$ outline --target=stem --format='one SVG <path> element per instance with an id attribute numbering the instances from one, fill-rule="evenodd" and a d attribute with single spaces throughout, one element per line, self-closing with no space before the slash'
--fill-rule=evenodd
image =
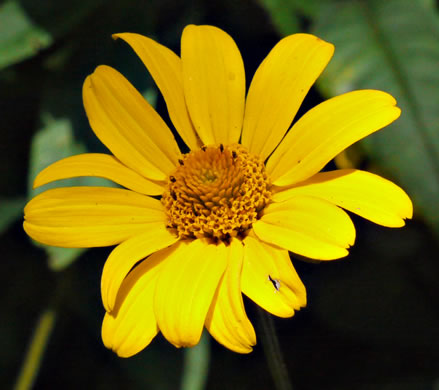
<path id="1" fill-rule="evenodd" d="M 271 315 L 258 306 L 259 323 L 262 343 L 268 365 L 270 370 L 277 390 L 293 390 L 286 366 L 283 357 L 279 342 Z"/>
<path id="2" fill-rule="evenodd" d="M 13 390 L 27 390 L 31 389 L 37 374 L 51 333 L 54 327 L 56 315 L 55 311 L 49 307 L 41 314 L 39 319 L 29 346 L 22 366 Z"/>
<path id="3" fill-rule="evenodd" d="M 49 300 L 47 307 L 41 314 L 38 320 L 19 373 L 13 390 L 30 390 L 38 374 L 50 336 L 54 328 L 60 305 L 67 292 L 70 291 L 71 277 L 71 271 L 68 270 L 57 274 L 56 283 L 56 287 L 54 293 Z"/>
<path id="4" fill-rule="evenodd" d="M 204 331 L 198 345 L 194 347 L 185 349 L 183 374 L 181 390 L 202 390 L 204 387 L 207 379 L 210 356 L 210 348 L 209 337 Z"/>

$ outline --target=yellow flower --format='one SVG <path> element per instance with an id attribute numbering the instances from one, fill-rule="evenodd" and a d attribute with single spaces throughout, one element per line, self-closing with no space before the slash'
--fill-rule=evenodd
<path id="1" fill-rule="evenodd" d="M 328 100 L 307 112 L 288 130 L 303 99 L 332 56 L 333 45 L 309 34 L 295 34 L 282 39 L 272 50 L 256 71 L 245 99 L 245 74 L 240 52 L 230 35 L 215 27 L 190 25 L 184 29 L 181 45 L 181 58 L 165 47 L 146 37 L 130 33 L 114 35 L 129 44 L 144 63 L 164 97 L 171 121 L 190 151 L 182 155 L 171 131 L 156 112 L 121 74 L 108 66 L 100 66 L 85 81 L 83 91 L 85 109 L 93 131 L 113 154 L 82 154 L 56 162 L 41 172 L 34 181 L 36 187 L 56 180 L 80 176 L 98 176 L 111 180 L 126 188 L 80 187 L 51 189 L 35 197 L 26 205 L 24 228 L 30 237 L 45 244 L 66 247 L 92 247 L 117 245 L 105 263 L 101 286 L 103 303 L 106 310 L 102 331 L 103 343 L 122 357 L 131 356 L 146 347 L 159 331 L 176 347 L 197 345 L 204 325 L 214 338 L 234 352 L 248 353 L 256 342 L 255 332 L 245 312 L 241 292 L 275 316 L 289 317 L 306 304 L 306 291 L 290 260 L 289 251 L 312 259 L 328 260 L 345 257 L 355 238 L 355 229 L 345 209 L 384 226 L 399 227 L 413 214 L 411 200 L 398 186 L 374 174 L 352 169 L 318 172 L 335 156 L 353 143 L 393 122 L 400 114 L 394 98 L 385 92 L 370 90 L 353 91 Z"/>

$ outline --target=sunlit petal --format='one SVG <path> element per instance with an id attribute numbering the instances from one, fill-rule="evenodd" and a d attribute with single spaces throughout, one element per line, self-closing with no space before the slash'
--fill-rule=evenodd
<path id="1" fill-rule="evenodd" d="M 334 46 L 310 34 L 295 34 L 282 39 L 271 51 L 259 67 L 252 80 L 247 97 L 242 137 L 242 144 L 248 148 L 252 153 L 258 154 L 265 160 L 281 140 L 289 127 L 307 93 L 328 63 L 333 54 Z"/>
<path id="2" fill-rule="evenodd" d="M 135 88 L 120 73 L 108 66 L 100 66 L 84 81 L 83 92 L 84 105 L 91 127 L 97 136 L 120 161 L 143 176 L 155 180 L 164 180 L 174 169 L 180 154 L 178 147 L 172 134 L 168 127 L 156 112 Z"/>
<path id="3" fill-rule="evenodd" d="M 265 243 L 254 237 L 248 236 L 244 241 L 245 254 L 242 275 L 242 292 L 264 309 L 273 314 L 280 317 L 289 317 L 293 316 L 295 311 L 306 305 L 306 291 L 304 286 L 292 264 L 287 250 L 281 249 Z"/>
<path id="4" fill-rule="evenodd" d="M 389 227 L 400 227 L 405 225 L 404 218 L 412 218 L 413 208 L 411 200 L 402 189 L 393 183 L 381 177 L 368 172 L 350 169 L 319 173 L 291 188 L 280 189 L 273 196 L 274 202 L 281 202 L 297 196 L 311 196 L 321 198 L 359 215 L 375 223 Z"/>
<path id="5" fill-rule="evenodd" d="M 214 297 L 206 321 L 206 327 L 214 338 L 229 349 L 239 353 L 248 353 L 252 351 L 252 346 L 256 345 L 256 336 L 253 327 L 246 314 L 243 303 L 241 291 L 241 274 L 244 254 L 242 242 L 234 239 L 226 249 L 226 253 L 228 265 Z"/>
<path id="6" fill-rule="evenodd" d="M 200 141 L 194 129 L 187 110 L 184 94 L 183 85 L 181 61 L 179 57 L 169 49 L 153 40 L 147 37 L 137 34 L 129 33 L 113 34 L 113 38 L 121 38 L 129 44 L 137 54 L 147 68 L 162 94 L 166 103 L 171 120 L 179 134 L 190 149 L 194 150 L 201 146 Z"/>
<path id="7" fill-rule="evenodd" d="M 350 218 L 343 210 L 328 202 L 317 198 L 307 197 L 294 197 L 285 202 L 271 204 L 265 209 L 262 218 L 253 225 L 254 232 L 261 240 L 306 257 L 323 260 L 330 260 L 345 257 L 348 253 L 347 248 L 353 244 L 355 239 L 355 229 Z"/>
<path id="8" fill-rule="evenodd" d="M 58 180 L 83 176 L 103 177 L 134 191 L 149 195 L 159 195 L 163 193 L 164 189 L 163 183 L 149 180 L 140 175 L 135 171 L 125 166 L 113 156 L 105 154 L 90 153 L 73 156 L 60 160 L 50 165 L 39 173 L 35 179 L 34 183 L 34 187 L 38 187 L 51 182 Z"/>
<path id="9" fill-rule="evenodd" d="M 241 132 L 244 111 L 245 91 L 245 76 L 243 62 L 239 51 L 233 39 L 223 31 L 213 26 L 202 26 L 188 25 L 183 32 L 181 46 L 181 52 L 183 71 L 184 91 L 188 108 L 193 124 L 203 143 L 207 145 L 219 143 L 228 144 L 238 142 Z"/>
<path id="10" fill-rule="evenodd" d="M 147 196 L 123 189 L 100 187 L 68 187 L 48 190 L 36 196 L 25 207 L 25 217 L 24 228 L 27 234 L 35 240 L 48 245 L 67 247 L 93 247 L 115 245 L 131 237 L 148 231 L 152 232 L 156 227 L 166 225 L 166 218 L 160 201 Z"/>
<path id="11" fill-rule="evenodd" d="M 104 319 L 102 327 L 102 338 L 105 346 L 114 351 L 121 357 L 128 357 L 137 353 L 146 347 L 156 335 L 159 331 L 153 307 L 153 302 L 156 283 L 159 274 L 163 268 L 163 264 L 168 256 L 175 250 L 178 245 L 158 252 L 152 255 L 136 267 L 129 274 L 123 282 L 119 291 L 113 310 L 106 313 Z"/>
<path id="12" fill-rule="evenodd" d="M 407 194 L 396 185 L 376 175 L 353 169 L 319 173 L 333 158 L 352 144 L 394 121 L 401 114 L 394 98 L 385 92 L 370 90 L 350 92 L 321 103 L 298 119 L 294 119 L 305 96 L 333 55 L 334 46 L 310 34 L 296 34 L 285 38 L 276 45 L 256 71 L 245 100 L 245 75 L 242 58 L 236 44 L 228 34 L 216 27 L 188 25 L 184 30 L 181 42 L 181 60 L 175 53 L 151 39 L 134 33 L 115 34 L 137 53 L 161 91 L 177 133 L 173 133 L 154 109 L 123 75 L 108 66 L 100 66 L 85 80 L 82 93 L 86 113 L 93 131 L 112 154 L 88 153 L 65 158 L 44 169 L 35 179 L 35 188 L 59 180 L 85 176 L 105 178 L 117 184 L 109 187 L 72 187 L 51 189 L 36 196 L 25 206 L 24 229 L 31 238 L 44 244 L 63 247 L 86 247 L 115 246 L 103 267 L 101 286 L 102 301 L 106 311 L 102 326 L 103 343 L 121 357 L 130 357 L 145 348 L 159 332 L 177 348 L 197 345 L 205 327 L 218 342 L 234 352 L 250 353 L 256 343 L 255 331 L 245 311 L 242 293 L 267 312 L 283 318 L 291 317 L 307 303 L 306 290 L 290 259 L 297 255 L 319 260 L 331 260 L 346 256 L 355 239 L 355 228 L 345 209 L 384 226 L 399 227 L 412 216 L 413 206 Z M 183 156 L 178 146 L 182 139 L 191 150 Z"/>
<path id="13" fill-rule="evenodd" d="M 166 339 L 177 347 L 197 345 L 201 335 L 209 308 L 218 285 L 227 265 L 226 249 L 224 244 L 215 245 L 209 244 L 203 240 L 198 239 L 190 242 L 182 242 L 181 247 L 168 257 L 157 283 L 154 301 L 154 309 L 159 327 Z"/>
<path id="14" fill-rule="evenodd" d="M 129 272 L 137 263 L 153 253 L 169 246 L 176 242 L 178 238 L 167 230 L 164 224 L 154 226 L 154 230 L 143 233 L 133 237 L 119 244 L 111 253 L 104 265 L 101 282 L 101 293 L 104 306 L 107 311 L 113 310 L 119 288 L 123 280 Z"/>
<path id="15" fill-rule="evenodd" d="M 399 117 L 400 111 L 394 98 L 385 92 L 373 90 L 361 90 L 344 94 L 325 101 L 309 111 L 294 125 L 270 158 L 267 163 L 267 170 L 275 185 L 282 186 L 291 185 L 306 179 L 318 172 L 333 158 L 339 153 L 355 142 L 380 129 L 389 124 Z"/>

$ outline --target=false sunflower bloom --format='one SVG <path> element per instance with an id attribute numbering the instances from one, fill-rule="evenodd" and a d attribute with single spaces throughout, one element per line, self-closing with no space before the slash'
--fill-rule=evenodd
<path id="1" fill-rule="evenodd" d="M 80 176 L 95 176 L 109 179 L 125 188 L 77 187 L 51 189 L 35 197 L 26 205 L 24 228 L 30 237 L 45 244 L 66 247 L 92 247 L 116 245 L 103 267 L 101 289 L 105 315 L 102 328 L 103 343 L 122 357 L 131 356 L 146 347 L 159 331 L 176 347 L 197 345 L 204 326 L 217 341 L 233 351 L 247 354 L 256 342 L 254 329 L 245 312 L 241 292 L 268 312 L 280 317 L 289 317 L 306 304 L 306 291 L 291 262 L 289 252 L 320 260 L 331 260 L 346 256 L 355 239 L 355 228 L 345 209 L 383 226 L 400 227 L 412 214 L 412 204 L 405 192 L 389 181 L 373 174 L 352 168 L 318 173 L 335 156 L 353 143 L 393 122 L 401 114 L 393 96 L 377 90 L 359 90 L 329 99 L 306 113 L 289 129 L 303 99 L 333 55 L 333 45 L 309 34 L 295 34 L 282 39 L 271 51 L 256 71 L 246 97 L 243 61 L 235 43 L 229 35 L 216 27 L 189 25 L 183 31 L 180 57 L 153 40 L 137 34 L 125 33 L 113 36 L 127 42 L 144 63 L 164 97 L 172 124 L 190 151 L 182 154 L 170 129 L 143 97 L 119 72 L 107 66 L 100 66 L 85 81 L 83 88 L 84 105 L 92 130 L 112 154 L 83 154 L 61 160 L 44 169 L 34 180 L 37 187 L 56 180 Z"/>

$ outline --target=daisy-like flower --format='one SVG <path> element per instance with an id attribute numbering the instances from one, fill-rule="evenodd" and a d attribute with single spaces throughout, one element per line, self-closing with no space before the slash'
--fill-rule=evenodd
<path id="1" fill-rule="evenodd" d="M 57 180 L 81 176 L 95 176 L 109 179 L 125 188 L 77 187 L 51 189 L 35 197 L 26 205 L 24 228 L 30 237 L 45 244 L 66 247 L 95 247 L 116 245 L 104 265 L 101 287 L 105 315 L 102 330 L 103 343 L 122 357 L 131 356 L 146 347 L 159 331 L 176 347 L 197 345 L 204 326 L 216 340 L 233 351 L 247 354 L 257 342 L 254 329 L 245 312 L 241 292 L 268 312 L 280 317 L 289 317 L 306 304 L 306 291 L 291 262 L 289 252 L 320 260 L 331 260 L 346 256 L 355 239 L 355 228 L 345 209 L 383 226 L 399 227 L 413 214 L 411 201 L 402 189 L 384 178 L 352 168 L 318 173 L 335 156 L 353 143 L 393 122 L 401 114 L 394 98 L 385 92 L 374 90 L 353 91 L 327 100 L 306 113 L 289 129 L 303 99 L 333 55 L 333 45 L 309 34 L 295 34 L 282 39 L 271 51 L 256 71 L 246 97 L 243 61 L 235 43 L 229 35 L 216 27 L 189 25 L 184 30 L 181 43 L 181 58 L 152 39 L 128 32 L 114 35 L 129 44 L 146 66 L 164 97 L 172 123 L 190 151 L 182 154 L 170 129 L 143 97 L 119 72 L 107 66 L 100 66 L 85 81 L 83 89 L 84 106 L 93 131 L 112 154 L 83 154 L 61 160 L 44 169 L 35 179 L 35 187 Z"/>

